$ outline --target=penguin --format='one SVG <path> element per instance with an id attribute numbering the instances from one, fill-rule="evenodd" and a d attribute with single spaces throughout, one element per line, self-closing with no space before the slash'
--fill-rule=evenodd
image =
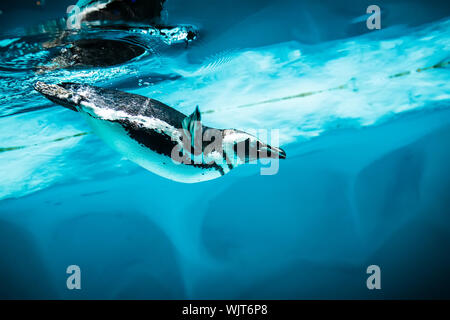
<path id="1" fill-rule="evenodd" d="M 112 148 L 142 167 L 160 176 L 182 183 L 195 183 L 215 179 L 223 176 L 239 165 L 250 163 L 264 158 L 277 159 L 286 159 L 286 154 L 283 149 L 266 144 L 254 136 L 243 131 L 234 129 L 217 129 L 203 125 L 198 105 L 189 117 L 159 101 L 139 95 L 85 84 L 75 83 L 48 84 L 39 81 L 34 84 L 34 89 L 51 101 L 81 114 L 93 129 L 94 132 Z"/>

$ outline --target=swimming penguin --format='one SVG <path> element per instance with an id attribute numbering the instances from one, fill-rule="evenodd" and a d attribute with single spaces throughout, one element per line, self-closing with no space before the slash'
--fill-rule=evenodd
<path id="1" fill-rule="evenodd" d="M 114 149 L 135 163 L 156 174 L 175 181 L 187 183 L 194 183 L 213 179 L 223 176 L 236 166 L 254 161 L 261 158 L 286 158 L 286 153 L 280 148 L 268 145 L 248 133 L 233 129 L 215 129 L 203 125 L 198 107 L 188 116 L 156 100 L 130 93 L 83 84 L 71 83 L 63 83 L 56 85 L 37 82 L 33 88 L 53 102 L 80 113 L 103 140 Z"/>

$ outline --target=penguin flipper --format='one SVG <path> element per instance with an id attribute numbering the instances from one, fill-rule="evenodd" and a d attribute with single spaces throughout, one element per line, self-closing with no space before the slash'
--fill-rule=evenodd
<path id="1" fill-rule="evenodd" d="M 192 146 L 193 148 L 198 134 L 201 138 L 202 133 L 201 114 L 197 105 L 196 108 L 192 114 L 183 119 L 182 124 L 183 129 L 187 132 L 185 132 L 190 137 Z"/>

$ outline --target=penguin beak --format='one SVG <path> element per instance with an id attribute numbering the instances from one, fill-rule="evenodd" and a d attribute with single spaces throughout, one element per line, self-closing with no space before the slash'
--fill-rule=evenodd
<path id="1" fill-rule="evenodd" d="M 76 107 L 80 102 L 82 100 L 81 96 L 80 96 L 73 91 L 69 89 L 65 89 L 65 88 L 59 85 L 49 84 L 39 81 L 34 84 L 34 89 L 51 101 L 55 103 L 63 106 L 69 109 L 74 111 L 78 111 Z"/>
<path id="2" fill-rule="evenodd" d="M 268 145 L 264 145 L 258 149 L 258 154 L 259 158 L 272 158 L 276 159 L 277 158 L 282 159 L 286 159 L 286 152 L 282 149 L 277 147 L 273 147 Z"/>
<path id="3" fill-rule="evenodd" d="M 286 153 L 283 149 L 274 147 L 271 147 L 271 152 L 275 154 L 278 158 L 282 159 L 286 159 Z"/>

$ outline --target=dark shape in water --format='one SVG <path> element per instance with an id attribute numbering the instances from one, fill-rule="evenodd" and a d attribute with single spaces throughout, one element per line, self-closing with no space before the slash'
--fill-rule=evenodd
<path id="1" fill-rule="evenodd" d="M 81 8 L 80 18 L 81 18 L 80 22 L 105 21 L 121 21 L 144 22 L 157 22 L 160 18 L 165 0 L 111 0 L 105 4 L 103 4 L 97 0 L 81 0 L 76 4 Z"/>
<path id="2" fill-rule="evenodd" d="M 90 67 L 104 67 L 118 65 L 126 62 L 145 53 L 145 51 L 142 47 L 129 43 L 121 41 L 104 39 L 83 39 L 74 42 L 72 47 L 63 49 L 58 57 L 55 58 L 53 62 L 60 68 L 77 67 L 77 68 Z"/>
<path id="3" fill-rule="evenodd" d="M 159 38 L 167 44 L 184 40 L 186 44 L 196 38 L 197 34 L 195 29 L 189 26 L 169 27 L 161 24 L 161 16 L 164 0 L 145 0 L 123 1 L 114 0 L 104 1 L 80 0 L 77 4 L 81 11 L 77 13 L 75 11 L 69 15 L 69 19 L 76 17 L 80 23 L 87 23 L 89 28 L 102 29 L 114 28 L 114 30 L 128 30 L 137 26 L 132 23 L 140 23 L 139 28 L 150 29 L 148 34 Z M 64 31 L 57 38 L 42 44 L 43 47 L 48 49 L 65 46 L 49 64 L 42 65 L 37 68 L 38 73 L 64 68 L 108 67 L 124 63 L 145 53 L 145 48 L 122 39 L 82 39 L 73 41 L 68 39 L 72 33 Z M 142 21 L 148 24 L 142 26 Z"/>

